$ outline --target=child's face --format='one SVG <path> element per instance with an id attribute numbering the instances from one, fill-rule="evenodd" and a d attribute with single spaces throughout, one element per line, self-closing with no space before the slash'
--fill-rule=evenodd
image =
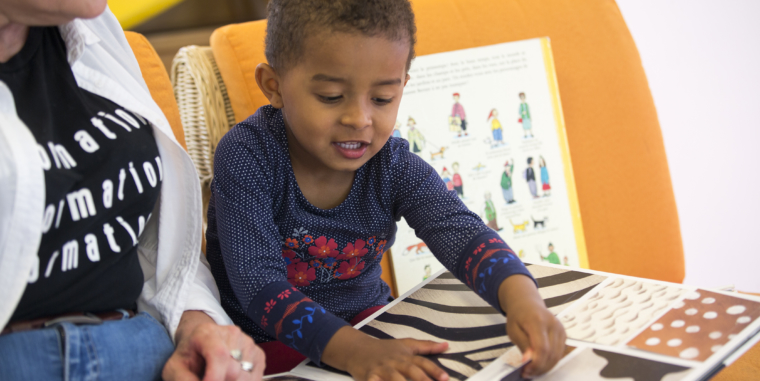
<path id="1" fill-rule="evenodd" d="M 520 94 L 519 97 L 521 101 L 525 101 L 525 97 L 526 98 L 524 94 Z"/>
<path id="2" fill-rule="evenodd" d="M 405 41 L 391 41 L 382 37 L 369 37 L 357 34 L 335 32 L 323 34 L 309 38 L 306 42 L 307 48 L 301 61 L 287 72 L 280 82 L 280 91 L 282 98 L 282 109 L 288 129 L 289 147 L 293 158 L 301 161 L 318 170 L 335 171 L 356 171 L 382 148 L 392 134 L 403 90 L 407 80 L 406 66 L 410 45 Z"/>

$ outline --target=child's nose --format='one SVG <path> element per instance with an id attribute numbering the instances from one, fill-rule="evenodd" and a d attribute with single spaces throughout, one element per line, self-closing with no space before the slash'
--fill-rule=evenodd
<path id="1" fill-rule="evenodd" d="M 348 103 L 347 108 L 341 119 L 341 124 L 357 129 L 362 129 L 371 125 L 372 121 L 371 116 L 371 107 L 364 102 L 358 101 Z"/>

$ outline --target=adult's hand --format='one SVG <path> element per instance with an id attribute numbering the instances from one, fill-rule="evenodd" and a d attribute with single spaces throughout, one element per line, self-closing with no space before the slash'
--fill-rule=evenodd
<path id="1" fill-rule="evenodd" d="M 227 381 L 237 380 L 242 381 L 258 381 L 262 379 L 265 366 L 265 356 L 263 351 L 257 347 L 251 338 L 241 331 L 239 327 L 218 325 L 207 315 L 200 311 L 185 311 L 182 317 L 175 336 L 177 347 L 163 369 L 162 378 L 167 381 L 180 380 Z M 241 362 L 253 363 L 253 368 L 250 372 L 242 368 Z M 231 354 L 232 350 L 239 350 L 241 355 L 240 361 L 233 358 Z"/>

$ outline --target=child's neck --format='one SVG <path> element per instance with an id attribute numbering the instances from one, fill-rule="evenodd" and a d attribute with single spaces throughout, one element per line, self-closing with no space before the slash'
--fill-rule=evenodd
<path id="1" fill-rule="evenodd" d="M 347 172 L 333 171 L 320 166 L 316 161 L 301 157 L 290 150 L 291 165 L 298 185 L 305 198 L 314 206 L 324 210 L 328 210 L 339 206 L 347 197 L 351 190 L 356 172 Z"/>

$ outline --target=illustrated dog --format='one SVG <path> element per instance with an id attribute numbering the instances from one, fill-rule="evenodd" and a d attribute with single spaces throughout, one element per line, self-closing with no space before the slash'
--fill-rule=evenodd
<path id="1" fill-rule="evenodd" d="M 442 160 L 444 157 L 444 153 L 447 148 L 448 147 L 442 147 L 438 150 L 440 151 L 435 152 L 431 151 L 431 160 L 435 160 L 436 156 L 439 156 Z"/>

